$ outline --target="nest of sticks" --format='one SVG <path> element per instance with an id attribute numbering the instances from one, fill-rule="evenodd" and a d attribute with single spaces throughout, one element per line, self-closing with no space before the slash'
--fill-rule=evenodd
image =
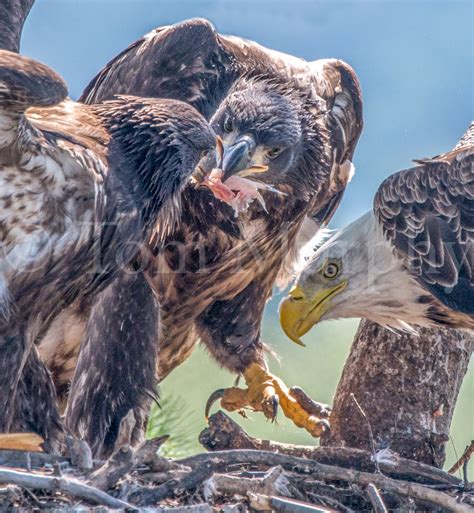
<path id="1" fill-rule="evenodd" d="M 0 512 L 24 508 L 30 510 L 80 511 L 101 510 L 198 512 L 225 511 L 272 511 L 289 513 L 390 511 L 471 512 L 474 505 L 474 484 L 467 481 L 466 464 L 474 449 L 471 445 L 456 466 L 465 470 L 464 480 L 434 467 L 398 457 L 389 451 L 382 454 L 347 448 L 322 448 L 288 445 L 250 437 L 241 427 L 221 411 L 210 418 L 208 427 L 200 435 L 201 444 L 209 451 L 179 460 L 169 460 L 156 453 L 167 437 L 150 440 L 137 447 L 130 446 L 130 438 L 135 422 L 132 411 L 122 421 L 115 449 L 107 461 L 93 461 L 88 445 L 81 441 L 68 439 L 68 458 L 39 452 L 0 450 Z"/>

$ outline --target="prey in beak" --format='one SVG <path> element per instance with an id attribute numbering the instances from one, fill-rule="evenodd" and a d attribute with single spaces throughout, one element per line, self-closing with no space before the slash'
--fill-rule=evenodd
<path id="1" fill-rule="evenodd" d="M 199 161 L 192 175 L 192 181 L 197 185 L 205 185 L 213 169 L 221 167 L 222 165 L 224 150 L 223 140 L 218 136 L 216 136 L 215 147 L 215 151 L 210 151 L 203 155 Z"/>
<path id="2" fill-rule="evenodd" d="M 308 332 L 314 325 L 320 321 L 322 317 L 331 307 L 331 298 L 342 291 L 348 283 L 344 280 L 337 284 L 320 290 L 311 298 L 307 298 L 301 286 L 297 285 L 290 290 L 289 294 L 280 304 L 279 311 L 280 323 L 283 330 L 290 339 L 301 346 L 305 345 L 300 338 Z"/>
<path id="3" fill-rule="evenodd" d="M 210 189 L 217 198 L 233 207 L 236 216 L 247 210 L 251 202 L 256 199 L 266 212 L 265 203 L 260 191 L 265 190 L 280 194 L 285 194 L 270 185 L 252 180 L 251 176 L 268 171 L 268 165 L 252 165 L 252 158 L 256 145 L 254 139 L 249 135 L 243 135 L 230 145 L 226 147 L 221 138 L 217 136 L 214 160 L 206 157 L 198 166 L 201 177 L 200 183 Z"/>

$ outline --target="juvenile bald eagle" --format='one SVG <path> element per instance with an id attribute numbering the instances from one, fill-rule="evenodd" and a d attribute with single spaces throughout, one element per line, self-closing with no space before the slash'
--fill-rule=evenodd
<path id="1" fill-rule="evenodd" d="M 364 317 L 386 326 L 404 330 L 413 325 L 454 327 L 474 329 L 474 123 L 469 129 L 454 150 L 430 159 L 419 160 L 419 166 L 393 174 L 383 182 L 376 193 L 373 211 L 363 216 L 331 238 L 314 254 L 300 274 L 293 289 L 280 305 L 280 320 L 285 333 L 296 342 L 319 321 L 347 317 Z"/>
<path id="2" fill-rule="evenodd" d="M 95 295 L 112 281 L 120 268 L 128 264 L 136 252 L 136 244 L 149 238 L 152 232 L 159 238 L 156 226 L 164 227 L 173 224 L 178 214 L 181 192 L 202 156 L 204 162 L 215 147 L 215 137 L 207 122 L 191 106 L 179 101 L 123 97 L 95 106 L 87 106 L 66 99 L 66 85 L 58 75 L 43 64 L 8 51 L 0 50 L 0 432 L 36 430 L 54 447 L 61 430 L 51 378 L 32 344 L 62 309 L 74 302 L 85 308 Z"/>
<path id="3" fill-rule="evenodd" d="M 322 433 L 323 425 L 280 386 L 275 394 L 274 379 L 267 371 L 260 329 L 265 303 L 270 298 L 274 282 L 288 280 L 298 248 L 328 221 L 338 204 L 352 171 L 351 161 L 362 126 L 361 94 L 356 76 L 348 65 L 338 60 L 305 61 L 267 49 L 245 39 L 219 35 L 208 21 L 194 20 L 154 30 L 113 59 L 86 88 L 81 100 L 91 103 L 109 99 L 118 93 L 174 98 L 188 102 L 210 120 L 211 125 L 224 141 L 222 177 L 227 190 L 209 184 L 239 211 L 215 198 L 207 188 L 185 188 L 179 225 L 166 239 L 164 249 L 157 248 L 155 235 L 148 242 L 148 263 L 142 263 L 143 275 L 157 293 L 161 307 L 163 329 L 161 339 L 149 335 L 148 323 L 140 315 L 148 298 L 134 293 L 125 276 L 115 281 L 92 309 L 71 308 L 56 320 L 39 349 L 51 369 L 60 390 L 64 393 L 74 370 L 77 348 L 85 330 L 85 337 L 72 384 L 66 415 L 69 428 L 89 441 L 96 453 L 111 447 L 121 418 L 132 408 L 139 420 L 147 418 L 149 390 L 154 390 L 155 371 L 149 363 L 149 354 L 159 351 L 157 373 L 161 380 L 192 353 L 198 338 L 222 366 L 246 378 L 249 390 L 231 389 L 221 392 L 224 407 L 232 409 L 250 406 L 273 418 L 278 399 L 286 415 L 315 435 Z"/>

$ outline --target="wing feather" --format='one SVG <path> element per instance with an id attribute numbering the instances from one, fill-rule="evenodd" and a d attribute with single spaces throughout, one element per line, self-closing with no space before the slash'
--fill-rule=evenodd
<path id="1" fill-rule="evenodd" d="M 236 72 L 233 56 L 222 46 L 220 38 L 212 24 L 205 20 L 193 19 L 171 26 L 157 28 L 132 44 L 108 63 L 90 83 L 81 96 L 80 101 L 91 104 L 111 99 L 118 94 L 130 94 L 147 97 L 158 97 L 182 100 L 192 105 L 205 116 L 209 117 L 227 90 Z"/>
<path id="2" fill-rule="evenodd" d="M 474 285 L 473 280 L 474 254 L 474 131 L 472 125 L 458 146 L 453 151 L 431 159 L 419 160 L 419 166 L 394 174 L 384 181 L 377 192 L 374 202 L 374 210 L 388 238 L 404 261 L 406 266 L 423 286 L 441 302 L 452 309 L 469 314 L 474 314 Z"/>
<path id="3" fill-rule="evenodd" d="M 190 103 L 207 118 L 210 118 L 227 93 L 233 82 L 244 76 L 262 76 L 279 78 L 286 83 L 291 82 L 306 91 L 325 112 L 327 129 L 329 133 L 328 155 L 333 164 L 330 182 L 323 195 L 318 195 L 308 212 L 309 222 L 305 223 L 305 234 L 299 239 L 307 240 L 306 226 L 315 227 L 315 231 L 328 223 L 340 203 L 344 190 L 352 175 L 353 167 L 351 162 L 363 123 L 361 89 L 355 73 L 350 66 L 340 60 L 328 59 L 311 62 L 266 48 L 254 42 L 238 37 L 220 35 L 210 22 L 200 19 L 193 19 L 171 26 L 157 28 L 130 46 L 107 64 L 85 89 L 80 100 L 87 103 L 94 103 L 112 98 L 115 94 L 130 94 L 153 97 L 175 98 Z M 293 267 L 287 262 L 282 267 L 281 281 L 292 279 L 287 270 Z M 322 115 L 319 108 L 315 116 Z"/>

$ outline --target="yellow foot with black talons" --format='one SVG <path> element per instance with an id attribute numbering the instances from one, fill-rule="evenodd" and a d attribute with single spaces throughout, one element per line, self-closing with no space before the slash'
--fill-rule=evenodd
<path id="1" fill-rule="evenodd" d="M 44 443 L 44 439 L 36 433 L 28 432 L 23 433 L 0 433 L 0 450 L 19 450 L 33 452 L 43 452 L 42 444 Z"/>
<path id="2" fill-rule="evenodd" d="M 261 365 L 254 363 L 243 373 L 248 388 L 244 389 L 236 387 L 218 390 L 209 397 L 206 407 L 206 418 L 208 418 L 213 403 L 220 399 L 221 407 L 228 411 L 242 411 L 245 407 L 257 411 L 262 411 L 267 418 L 275 421 L 279 406 L 285 415 L 297 426 L 305 429 L 314 437 L 318 437 L 329 430 L 329 423 L 327 419 L 329 415 L 329 407 L 315 402 L 299 387 L 288 388 L 281 379 L 271 374 Z"/>

